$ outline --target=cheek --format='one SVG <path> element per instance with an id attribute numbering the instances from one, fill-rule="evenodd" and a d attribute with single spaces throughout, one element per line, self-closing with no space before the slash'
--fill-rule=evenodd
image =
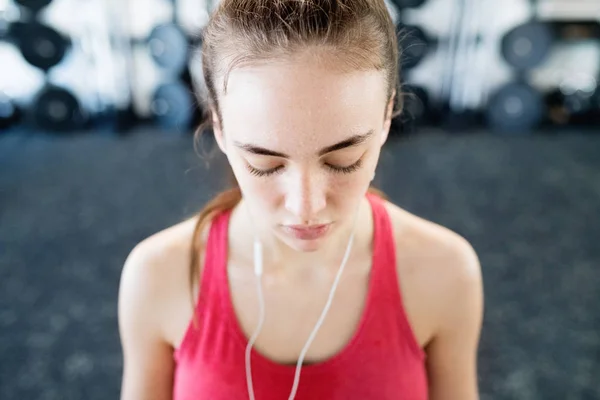
<path id="1" fill-rule="evenodd" d="M 343 212 L 352 212 L 363 197 L 367 191 L 373 174 L 369 168 L 362 168 L 360 170 L 348 175 L 332 175 L 327 184 L 328 198 L 329 205 L 338 209 Z"/>
<path id="2" fill-rule="evenodd" d="M 358 193 L 363 190 L 366 190 L 369 180 L 365 171 L 360 170 L 349 174 L 328 174 L 330 175 L 327 180 L 326 187 L 327 191 L 336 197 L 348 196 L 351 193 Z"/>
<path id="3" fill-rule="evenodd" d="M 364 197 L 369 189 L 378 160 L 379 152 L 375 151 L 363 158 L 363 164 L 361 168 L 353 173 L 346 175 L 342 175 L 333 174 L 330 178 L 328 183 L 329 199 L 329 203 L 343 213 L 350 214 L 355 211 L 358 205 Z"/>

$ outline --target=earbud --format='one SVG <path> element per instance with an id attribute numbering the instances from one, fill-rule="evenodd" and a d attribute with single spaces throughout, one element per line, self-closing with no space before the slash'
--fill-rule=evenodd
<path id="1" fill-rule="evenodd" d="M 375 178 L 376 173 L 374 171 L 372 178 L 371 179 L 371 183 Z"/>

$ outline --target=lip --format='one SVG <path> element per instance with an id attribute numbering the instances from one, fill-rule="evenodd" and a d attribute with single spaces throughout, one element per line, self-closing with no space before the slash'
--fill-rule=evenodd
<path id="1" fill-rule="evenodd" d="M 331 223 L 327 224 L 313 225 L 308 226 L 306 225 L 286 225 L 282 228 L 289 234 L 297 239 L 304 240 L 315 240 L 320 238 L 324 236 L 328 231 L 331 225 Z"/>

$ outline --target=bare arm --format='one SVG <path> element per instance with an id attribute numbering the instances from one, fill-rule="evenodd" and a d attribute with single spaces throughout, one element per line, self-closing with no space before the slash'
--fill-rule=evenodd
<path id="1" fill-rule="evenodd" d="M 440 295 L 444 305 L 439 316 L 439 325 L 433 340 L 427 347 L 427 365 L 429 377 L 430 400 L 475 400 L 479 399 L 477 379 L 477 351 L 482 321 L 483 309 L 483 289 L 479 261 L 472 247 L 465 241 L 461 240 L 453 253 L 448 259 L 448 264 L 450 273 L 447 278 L 446 290 Z"/>
<path id="2" fill-rule="evenodd" d="M 121 400 L 170 400 L 172 396 L 174 363 L 172 347 L 166 342 L 159 321 L 162 314 L 161 306 L 164 289 L 157 268 L 151 260 L 149 249 L 142 244 L 133 250 L 126 262 L 122 273 L 119 294 L 119 328 L 124 359 L 121 395 Z"/>

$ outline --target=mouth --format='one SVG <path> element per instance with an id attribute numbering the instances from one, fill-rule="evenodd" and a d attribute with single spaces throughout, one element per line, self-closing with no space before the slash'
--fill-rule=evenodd
<path id="1" fill-rule="evenodd" d="M 329 224 L 309 225 L 284 225 L 283 230 L 288 234 L 292 236 L 297 239 L 304 240 L 315 240 L 322 237 L 327 233 L 330 228 L 332 224 L 328 223 Z"/>

